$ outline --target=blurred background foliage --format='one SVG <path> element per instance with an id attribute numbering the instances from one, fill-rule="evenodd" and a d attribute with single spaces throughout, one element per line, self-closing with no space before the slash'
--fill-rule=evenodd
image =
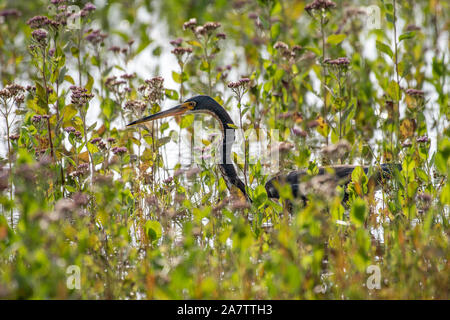
<path id="1" fill-rule="evenodd" d="M 197 0 L 133 1 L 0 1 L 0 103 L 2 136 L 0 186 L 0 297 L 8 299 L 292 299 L 449 299 L 449 265 L 450 145 L 448 84 L 449 44 L 449 2 L 436 0 L 400 1 Z M 181 159 L 192 132 L 193 116 L 127 130 L 128 122 L 198 94 L 208 94 L 224 105 L 242 131 L 278 129 L 279 140 L 266 147 L 280 152 L 280 172 L 307 167 L 310 187 L 315 191 L 306 204 L 293 198 L 289 188 L 281 188 L 279 201 L 269 199 L 263 186 L 267 179 L 262 161 L 250 161 L 248 138 L 237 169 L 249 188 L 252 205 L 230 195 L 216 167 L 207 161 L 187 166 Z M 343 202 L 344 189 L 317 184 L 314 178 L 318 165 L 335 164 L 371 165 L 370 173 L 386 162 L 400 163 L 402 168 L 376 192 L 364 171 L 356 169 L 347 188 L 349 197 Z M 380 267 L 379 289 L 371 286 L 370 265 Z M 80 267 L 80 288 L 73 287 L 70 265 Z M 239 81 L 244 97 L 236 95 L 229 83 Z M 203 140 L 205 152 L 214 149 L 209 140 Z M 204 116 L 205 127 L 214 126 L 214 120 Z M 379 14 L 379 28 L 372 27 Z"/>

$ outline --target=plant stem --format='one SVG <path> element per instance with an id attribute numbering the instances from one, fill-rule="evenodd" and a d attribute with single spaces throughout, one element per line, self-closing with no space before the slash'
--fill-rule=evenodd
<path id="1" fill-rule="evenodd" d="M 13 198 L 12 192 L 13 188 L 13 183 L 12 166 L 11 151 L 10 140 L 9 135 L 10 137 L 10 128 L 8 118 L 8 113 L 6 113 L 5 118 L 6 122 L 7 136 L 8 156 L 9 170 L 10 196 L 10 200 L 12 204 Z M 13 228 L 13 210 L 11 206 L 10 216 L 11 228 Z M 7 108 L 6 103 L 5 106 L 6 111 L 6 106 Z"/>
<path id="2" fill-rule="evenodd" d="M 47 56 L 46 51 L 46 47 L 41 47 L 43 60 L 42 70 L 42 75 L 45 93 L 45 95 L 47 110 L 49 107 L 49 102 L 47 82 L 45 71 L 46 71 L 46 58 Z M 50 146 L 50 148 L 51 156 L 54 163 L 56 162 L 53 145 L 51 133 L 50 119 L 48 117 L 47 122 L 48 137 Z"/>
<path id="3" fill-rule="evenodd" d="M 84 138 L 87 151 L 89 156 L 90 162 L 90 180 L 91 188 L 93 184 L 94 166 L 93 158 L 91 152 L 89 151 L 88 144 L 87 136 L 88 134 L 86 124 L 86 114 L 84 110 L 81 110 L 82 121 L 83 123 Z"/>
<path id="4" fill-rule="evenodd" d="M 394 38 L 394 58 L 397 87 L 398 87 L 397 98 L 397 111 L 394 105 L 394 126 L 393 131 L 395 131 L 396 138 L 398 143 L 398 133 L 400 113 L 400 94 L 401 96 L 400 82 L 398 66 L 398 44 L 397 40 L 396 21 L 397 20 L 396 15 L 396 0 L 393 0 L 393 11 L 394 9 L 393 16 Z M 393 159 L 395 162 L 397 153 L 394 149 L 394 146 L 391 144 Z"/>
<path id="5" fill-rule="evenodd" d="M 328 123 L 327 118 L 327 112 L 326 93 L 326 87 L 325 89 L 326 81 L 326 77 L 327 75 L 326 70 L 323 66 L 322 92 L 323 96 L 323 119 L 326 124 Z M 320 24 L 321 28 L 322 48 L 322 55 L 323 53 L 322 59 L 322 63 L 325 61 L 326 57 L 325 35 L 324 30 L 324 23 L 325 25 L 324 17 L 322 14 L 321 16 Z M 326 137 L 326 145 L 330 144 L 329 143 L 328 134 Z"/>

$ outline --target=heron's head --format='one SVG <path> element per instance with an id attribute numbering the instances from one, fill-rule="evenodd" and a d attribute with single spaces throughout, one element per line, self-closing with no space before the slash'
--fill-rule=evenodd
<path id="1" fill-rule="evenodd" d="M 156 113 L 142 118 L 132 122 L 126 126 L 131 126 L 147 122 L 172 116 L 183 115 L 187 114 L 203 112 L 207 113 L 210 111 L 214 112 L 214 109 L 217 108 L 217 105 L 223 109 L 214 99 L 208 96 L 204 95 L 199 95 L 186 100 L 186 101 L 167 110 Z"/>

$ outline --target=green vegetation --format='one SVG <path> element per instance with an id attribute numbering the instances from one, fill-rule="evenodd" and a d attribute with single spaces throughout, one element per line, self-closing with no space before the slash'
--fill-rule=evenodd
<path id="1" fill-rule="evenodd" d="M 362 1 L 232 0 L 98 1 L 97 7 L 84 1 L 0 1 L 0 120 L 3 140 L 0 167 L 0 298 L 19 299 L 450 299 L 449 247 L 450 163 L 449 90 L 449 3 L 444 1 Z M 347 187 L 348 200 L 343 202 L 343 188 L 311 194 L 307 203 L 293 198 L 289 188 L 280 189 L 280 201 L 269 200 L 263 185 L 271 176 L 264 174 L 264 163 L 251 161 L 247 140 L 237 168 L 253 200 L 251 204 L 229 193 L 217 167 L 204 160 L 201 164 L 168 166 L 168 159 L 178 156 L 188 140 L 182 137 L 193 132 L 194 115 L 127 129 L 125 124 L 199 94 L 209 94 L 233 114 L 237 127 L 249 133 L 252 129 L 278 130 L 280 142 L 269 146 L 280 151 L 280 172 L 306 167 L 312 179 L 319 165 L 332 164 L 372 165 L 373 172 L 381 163 L 400 163 L 402 167 L 377 193 L 362 169 L 355 170 Z M 81 288 L 72 287 L 70 266 L 79 266 Z M 380 289 L 370 288 L 373 266 L 380 267 Z M 168 31 L 169 39 L 151 38 Z M 169 71 L 173 79 L 163 79 L 160 73 Z M 78 5 L 71 16 L 66 5 Z M 367 16 L 362 6 L 374 5 Z M 203 117 L 209 127 L 215 120 Z M 204 140 L 204 149 L 212 142 Z"/>

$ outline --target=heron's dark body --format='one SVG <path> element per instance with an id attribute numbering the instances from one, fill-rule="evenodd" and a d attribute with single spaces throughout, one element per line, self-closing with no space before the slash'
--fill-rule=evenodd
<path id="1" fill-rule="evenodd" d="M 303 178 L 307 176 L 307 170 L 297 170 L 284 174 L 278 175 L 272 178 L 266 183 L 265 187 L 269 198 L 279 198 L 278 187 L 286 183 L 290 185 L 293 197 L 300 197 L 306 200 L 306 195 L 301 193 L 299 188 Z M 350 182 L 352 173 L 357 166 L 353 165 L 334 165 L 336 166 L 323 167 L 319 167 L 317 175 L 323 175 L 328 173 L 328 169 L 332 169 L 332 178 L 336 185 L 346 186 Z M 386 164 L 382 164 L 380 168 L 384 175 L 380 175 L 378 171 L 373 177 L 378 184 L 381 180 L 381 177 L 388 179 L 393 174 L 394 166 L 401 170 L 400 165 Z M 369 173 L 369 166 L 362 166 L 365 174 Z"/>

